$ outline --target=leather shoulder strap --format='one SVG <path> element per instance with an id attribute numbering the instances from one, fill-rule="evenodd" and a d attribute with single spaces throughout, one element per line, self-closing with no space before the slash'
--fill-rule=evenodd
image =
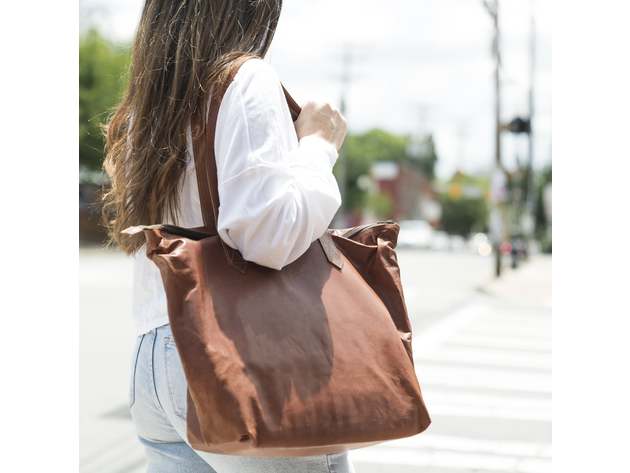
<path id="1" fill-rule="evenodd" d="M 301 112 L 301 108 L 298 104 L 289 93 L 282 84 L 282 88 L 292 117 L 293 121 L 296 121 Z"/>

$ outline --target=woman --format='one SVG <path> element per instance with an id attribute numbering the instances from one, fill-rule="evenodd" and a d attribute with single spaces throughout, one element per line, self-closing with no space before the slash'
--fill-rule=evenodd
<path id="1" fill-rule="evenodd" d="M 186 442 L 186 382 L 169 327 L 164 291 L 158 270 L 145 256 L 142 237 L 127 237 L 119 231 L 134 224 L 173 223 L 185 227 L 203 226 L 196 181 L 192 147 L 191 120 L 201 111 L 206 112 L 212 87 L 225 81 L 231 63 L 245 55 L 249 57 L 240 67 L 222 99 L 216 126 L 215 148 L 220 204 L 217 229 L 220 237 L 230 246 L 240 251 L 245 259 L 278 270 L 300 257 L 315 239 L 322 235 L 342 202 L 332 170 L 347 129 L 343 117 L 329 104 L 308 103 L 294 124 L 274 70 L 262 59 L 270 46 L 281 10 L 281 0 L 146 0 L 134 44 L 129 89 L 108 125 L 105 168 L 113 183 L 103 202 L 111 239 L 135 259 L 133 312 L 138 336 L 131 367 L 129 405 L 140 441 L 146 446 L 149 473 L 190 472 L 246 473 L 251 472 L 352 472 L 346 454 L 293 458 L 257 458 L 196 452 Z"/>

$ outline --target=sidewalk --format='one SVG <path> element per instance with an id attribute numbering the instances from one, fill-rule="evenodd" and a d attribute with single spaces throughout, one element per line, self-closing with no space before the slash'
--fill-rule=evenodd
<path id="1" fill-rule="evenodd" d="M 503 279 L 485 286 L 469 302 L 414 338 L 414 358 L 425 398 L 433 423 L 425 433 L 414 437 L 351 452 L 358 473 L 394 472 L 399 473 L 415 472 L 450 473 L 486 472 L 501 473 L 513 472 L 534 473 L 551 471 L 551 259 L 540 256 L 516 271 L 507 273 Z"/>

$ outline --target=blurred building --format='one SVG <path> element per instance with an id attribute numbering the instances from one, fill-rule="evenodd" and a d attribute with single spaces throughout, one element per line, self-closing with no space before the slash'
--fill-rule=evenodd
<path id="1" fill-rule="evenodd" d="M 406 162 L 381 161 L 373 164 L 371 168 L 371 176 L 375 184 L 375 191 L 388 197 L 391 204 L 391 218 L 398 221 L 403 220 L 415 220 L 419 219 L 427 221 L 433 225 L 438 225 L 441 215 L 441 207 L 437 193 L 434 189 L 431 182 L 420 170 Z"/>

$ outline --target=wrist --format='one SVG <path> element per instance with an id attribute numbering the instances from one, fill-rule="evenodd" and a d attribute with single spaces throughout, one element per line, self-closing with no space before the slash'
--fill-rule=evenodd
<path id="1" fill-rule="evenodd" d="M 299 140 L 300 147 L 307 148 L 316 152 L 322 152 L 329 160 L 331 168 L 334 165 L 338 157 L 338 152 L 334 144 L 330 141 L 318 134 L 312 134 L 301 137 Z"/>

